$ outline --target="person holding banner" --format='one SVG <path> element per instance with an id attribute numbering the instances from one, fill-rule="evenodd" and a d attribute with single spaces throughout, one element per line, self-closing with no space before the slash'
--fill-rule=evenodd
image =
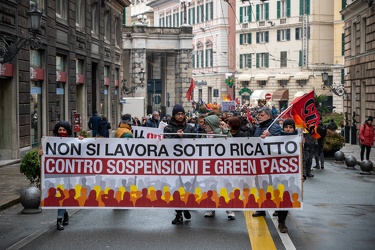
<path id="1" fill-rule="evenodd" d="M 210 137 L 214 138 L 219 136 L 216 135 L 227 135 L 227 137 L 232 137 L 231 131 L 227 127 L 227 126 L 224 121 L 220 121 L 217 115 L 209 115 L 208 117 L 204 118 L 205 124 L 205 132 L 208 134 L 204 137 L 210 138 Z M 240 121 L 237 116 L 238 121 L 230 123 L 232 124 L 232 127 L 235 122 L 234 130 L 235 128 L 237 134 L 239 133 L 243 133 L 240 129 L 241 122 Z M 210 210 L 210 211 L 205 212 L 204 217 L 215 217 L 215 210 Z M 228 218 L 228 219 L 233 220 L 235 219 L 235 213 L 232 211 L 226 211 Z M 228 119 L 231 119 L 235 117 L 232 117 Z M 212 136 L 209 135 L 212 134 Z"/>
<path id="2" fill-rule="evenodd" d="M 176 104 L 173 108 L 172 112 L 172 116 L 167 126 L 165 126 L 163 130 L 164 132 L 164 138 L 167 139 L 192 138 L 196 138 L 194 127 L 190 125 L 186 122 L 185 116 L 185 112 L 184 107 L 180 104 Z M 191 213 L 187 210 L 176 210 L 176 216 L 172 223 L 173 224 L 179 224 L 183 223 L 183 218 L 182 214 L 184 214 L 185 219 L 191 219 Z"/>
<path id="3" fill-rule="evenodd" d="M 278 136 L 281 134 L 281 130 L 279 125 L 272 119 L 272 112 L 270 108 L 266 107 L 261 107 L 263 108 L 258 109 L 257 117 L 258 124 L 255 128 L 253 137 L 259 137 L 264 138 L 267 136 Z M 257 211 L 251 215 L 254 217 L 265 216 L 266 216 L 266 212 L 264 211 Z"/>
<path id="4" fill-rule="evenodd" d="M 54 127 L 53 131 L 53 135 L 57 137 L 71 137 L 72 135 L 72 128 L 70 124 L 66 121 L 58 121 Z M 64 226 L 69 224 L 69 217 L 68 213 L 66 209 L 58 209 L 57 216 L 57 230 L 64 230 Z M 60 193 L 60 198 L 55 197 L 56 193 L 56 191 L 50 194 L 54 194 L 48 199 L 53 200 L 63 200 L 65 197 L 63 190 L 60 188 L 55 189 L 56 190 Z M 42 156 L 43 154 L 43 149 L 39 149 L 39 155 Z M 83 137 L 79 135 L 78 139 L 83 139 Z M 55 206 L 56 204 L 51 203 L 51 206 Z"/>

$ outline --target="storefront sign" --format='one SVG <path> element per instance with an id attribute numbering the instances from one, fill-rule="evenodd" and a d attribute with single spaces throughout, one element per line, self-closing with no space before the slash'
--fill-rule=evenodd
<path id="1" fill-rule="evenodd" d="M 84 84 L 84 75 L 82 74 L 77 74 L 76 77 L 76 83 L 79 84 Z"/>
<path id="2" fill-rule="evenodd" d="M 60 71 L 56 71 L 56 81 L 59 82 L 64 82 L 64 84 L 67 80 L 67 73 L 65 72 Z"/>
<path id="3" fill-rule="evenodd" d="M 30 79 L 31 81 L 35 81 L 44 80 L 44 70 L 40 68 L 36 68 L 30 67 Z"/>
<path id="4" fill-rule="evenodd" d="M 110 81 L 110 79 L 108 78 L 104 78 L 104 85 L 109 85 Z"/>
<path id="5" fill-rule="evenodd" d="M 13 64 L 1 64 L 0 62 L 0 77 L 13 77 Z"/>

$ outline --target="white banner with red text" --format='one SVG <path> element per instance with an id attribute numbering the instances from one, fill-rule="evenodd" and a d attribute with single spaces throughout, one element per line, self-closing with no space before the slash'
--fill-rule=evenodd
<path id="1" fill-rule="evenodd" d="M 45 208 L 117 208 L 130 209 L 153 208 L 176 209 L 255 210 L 253 209 L 272 210 L 302 209 L 302 172 L 301 139 L 300 135 L 260 138 L 210 138 L 188 139 L 148 139 L 86 138 L 82 140 L 75 138 L 44 137 L 42 141 L 43 153 L 41 168 L 42 185 L 41 196 L 41 206 Z"/>

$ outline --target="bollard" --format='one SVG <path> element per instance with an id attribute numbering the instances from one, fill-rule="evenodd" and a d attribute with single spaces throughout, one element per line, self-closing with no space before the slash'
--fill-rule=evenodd
<path id="1" fill-rule="evenodd" d="M 341 151 L 336 151 L 334 155 L 334 157 L 337 163 L 338 162 L 344 162 L 345 160 L 345 154 Z"/>
<path id="2" fill-rule="evenodd" d="M 29 187 L 22 190 L 20 198 L 20 202 L 24 208 L 20 213 L 29 214 L 41 213 L 40 202 L 41 197 L 40 195 L 40 191 L 38 188 L 31 186 L 33 187 Z"/>
<path id="3" fill-rule="evenodd" d="M 374 167 L 372 162 L 369 160 L 365 160 L 360 163 L 360 167 L 362 171 L 361 174 L 362 174 L 370 175 L 371 173 L 369 172 L 374 171 Z"/>
<path id="4" fill-rule="evenodd" d="M 356 164 L 357 166 L 357 161 L 355 157 L 354 156 L 350 156 L 346 158 L 345 161 L 346 164 L 348 169 L 355 169 Z"/>

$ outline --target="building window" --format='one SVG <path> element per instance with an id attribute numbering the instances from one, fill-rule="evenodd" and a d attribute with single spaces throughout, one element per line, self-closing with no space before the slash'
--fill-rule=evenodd
<path id="1" fill-rule="evenodd" d="M 309 15 L 310 13 L 310 0 L 300 0 L 300 16 L 303 16 L 304 14 Z"/>
<path id="2" fill-rule="evenodd" d="M 283 87 L 287 85 L 288 81 L 289 80 L 278 80 L 279 83 L 281 87 Z"/>
<path id="3" fill-rule="evenodd" d="M 266 32 L 257 32 L 256 35 L 256 43 L 268 43 L 269 41 L 269 31 L 264 31 Z"/>
<path id="4" fill-rule="evenodd" d="M 284 29 L 282 30 L 277 30 L 277 41 L 290 41 L 290 29 Z"/>
<path id="5" fill-rule="evenodd" d="M 204 21 L 204 5 L 202 4 L 198 6 L 197 7 L 197 23 L 200 23 Z"/>
<path id="6" fill-rule="evenodd" d="M 256 7 L 256 20 L 259 21 L 269 20 L 269 3 L 263 3 L 261 4 L 257 4 Z"/>
<path id="7" fill-rule="evenodd" d="M 252 20 L 252 15 L 251 6 L 248 6 L 244 7 L 240 7 L 240 23 L 244 23 L 251 22 Z"/>
<path id="8" fill-rule="evenodd" d="M 209 2 L 207 3 L 206 4 L 206 21 L 208 20 L 212 20 L 213 18 L 213 2 Z"/>
<path id="9" fill-rule="evenodd" d="M 160 27 L 164 27 L 165 26 L 164 15 L 161 15 L 159 18 L 159 25 Z"/>
<path id="10" fill-rule="evenodd" d="M 92 34 L 99 35 L 99 18 L 98 11 L 99 13 L 98 3 L 94 3 L 91 7 L 92 14 L 91 12 L 92 17 L 91 21 L 91 25 L 92 31 L 91 29 Z"/>
<path id="11" fill-rule="evenodd" d="M 277 1 L 277 17 L 278 19 L 288 17 L 290 17 L 290 0 L 280 0 L 282 1 Z"/>
<path id="12" fill-rule="evenodd" d="M 280 67 L 287 67 L 287 51 L 281 51 L 280 54 Z"/>
<path id="13" fill-rule="evenodd" d="M 240 45 L 247 44 L 251 44 L 252 42 L 252 34 L 250 33 L 242 33 L 244 34 L 240 34 Z"/>
<path id="14" fill-rule="evenodd" d="M 172 27 L 171 20 L 171 15 L 170 14 L 168 15 L 167 13 L 166 20 L 165 27 Z"/>
<path id="15" fill-rule="evenodd" d="M 207 93 L 208 97 L 207 101 L 208 103 L 212 103 L 212 99 L 213 95 L 212 91 L 212 87 L 208 87 L 207 91 L 209 91 Z"/>
<path id="16" fill-rule="evenodd" d="M 66 0 L 56 0 L 56 16 L 66 21 L 67 21 L 67 9 L 68 11 Z"/>
<path id="17" fill-rule="evenodd" d="M 115 29 L 115 44 L 116 46 L 120 46 L 121 42 L 121 30 L 120 21 L 119 17 L 115 17 L 115 25 L 114 23 Z"/>
<path id="18" fill-rule="evenodd" d="M 34 5 L 37 4 L 39 9 L 43 9 L 43 10 L 47 9 L 45 7 L 45 0 L 30 0 L 30 5 Z"/>
<path id="19" fill-rule="evenodd" d="M 59 120 L 66 120 L 64 115 L 65 113 L 65 84 L 62 82 L 56 82 L 56 119 Z M 65 72 L 66 70 L 66 57 L 60 56 L 56 56 L 56 70 L 61 72 Z"/>
<path id="20" fill-rule="evenodd" d="M 194 25 L 195 23 L 195 8 L 193 7 L 194 8 L 190 8 L 188 12 L 188 21 L 189 25 Z"/>
<path id="21" fill-rule="evenodd" d="M 240 54 L 240 63 L 239 61 L 240 67 L 241 69 L 246 68 L 252 68 L 252 54 Z"/>
<path id="22" fill-rule="evenodd" d="M 109 26 L 110 22 L 110 12 L 108 11 L 107 10 L 104 14 L 104 39 L 108 40 L 109 42 L 110 40 L 110 24 Z"/>
<path id="23" fill-rule="evenodd" d="M 173 27 L 179 27 L 179 13 L 177 12 L 173 14 Z"/>
<path id="24" fill-rule="evenodd" d="M 256 55 L 256 67 L 259 68 L 268 68 L 269 66 L 269 53 L 259 53 L 257 54 Z"/>
<path id="25" fill-rule="evenodd" d="M 85 1 L 83 0 L 77 0 L 77 2 L 75 6 L 76 18 L 76 26 L 81 28 L 82 29 L 86 28 L 85 27 Z"/>
<path id="26" fill-rule="evenodd" d="M 205 60 L 206 58 L 206 67 L 212 67 L 213 65 L 213 49 L 211 48 L 207 49 L 206 49 L 205 53 L 206 55 Z"/>
<path id="27" fill-rule="evenodd" d="M 197 53 L 197 68 L 203 68 L 203 50 L 198 50 Z"/>

